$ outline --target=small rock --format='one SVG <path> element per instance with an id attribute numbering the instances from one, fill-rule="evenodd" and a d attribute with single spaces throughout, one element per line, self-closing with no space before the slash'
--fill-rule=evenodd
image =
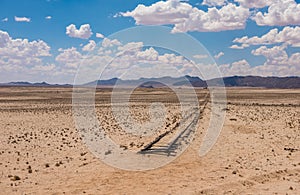
<path id="1" fill-rule="evenodd" d="M 111 154 L 111 151 L 109 150 L 105 152 L 105 155 L 107 155 Z"/>
<path id="2" fill-rule="evenodd" d="M 16 175 L 12 177 L 11 180 L 14 181 L 20 180 L 22 179 L 18 176 Z"/>

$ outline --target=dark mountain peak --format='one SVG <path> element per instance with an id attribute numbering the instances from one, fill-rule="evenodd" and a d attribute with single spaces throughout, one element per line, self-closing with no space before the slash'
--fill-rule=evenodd
<path id="1" fill-rule="evenodd" d="M 184 77 L 180 77 L 177 82 L 176 82 L 172 85 L 177 86 L 186 86 L 203 87 L 207 87 L 207 86 L 206 82 L 199 78 L 200 77 L 185 75 Z"/>
<path id="2" fill-rule="evenodd" d="M 0 83 L 0 86 L 14 86 L 19 87 L 17 86 L 24 87 L 28 87 L 26 86 L 31 87 L 29 86 L 36 87 L 48 87 L 46 86 L 53 87 L 70 87 L 73 85 L 67 84 L 50 84 L 46 82 L 42 81 L 44 82 L 38 82 L 34 83 L 22 81 L 18 81 L 20 82 L 14 82 L 4 83 Z"/>
<path id="3" fill-rule="evenodd" d="M 16 86 L 48 86 L 51 85 L 45 82 L 30 83 L 30 82 L 21 81 L 19 82 L 10 82 L 3 85 Z"/>
<path id="4" fill-rule="evenodd" d="M 168 86 L 160 82 L 156 81 L 146 81 L 148 82 L 144 82 L 144 83 L 138 86 L 141 88 L 163 88 Z"/>
<path id="5" fill-rule="evenodd" d="M 45 82 L 37 82 L 39 83 L 34 83 L 31 85 L 40 86 L 48 86 L 52 85 Z"/>
<path id="6" fill-rule="evenodd" d="M 274 88 L 300 88 L 300 77 L 294 77 L 296 76 L 290 77 L 279 77 L 271 76 L 267 77 L 255 76 L 250 75 L 248 76 L 235 76 L 222 78 L 226 87 L 253 87 Z M 216 78 L 218 79 L 213 79 L 209 81 L 211 85 L 220 84 L 221 78 Z"/>
<path id="7" fill-rule="evenodd" d="M 12 82 L 6 83 L 9 85 L 30 85 L 31 83 L 30 82 L 20 81 L 18 82 Z"/>
<path id="8" fill-rule="evenodd" d="M 119 81 L 123 81 L 120 79 L 115 77 L 110 79 L 104 80 L 99 80 L 97 81 L 97 85 L 114 85 Z"/>

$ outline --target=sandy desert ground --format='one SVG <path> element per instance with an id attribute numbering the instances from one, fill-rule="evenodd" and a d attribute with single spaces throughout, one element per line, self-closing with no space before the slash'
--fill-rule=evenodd
<path id="1" fill-rule="evenodd" d="M 72 115 L 72 88 L 6 87 L 1 87 L 0 94 L 0 194 L 300 194 L 300 90 L 292 90 L 241 88 L 233 88 L 227 89 L 228 102 L 225 122 L 217 142 L 209 153 L 203 157 L 199 157 L 198 152 L 204 133 L 208 126 L 211 112 L 209 100 L 203 110 L 197 128 L 195 139 L 187 150 L 175 160 L 162 168 L 146 171 L 126 171 L 108 166 L 93 156 L 83 142 L 75 127 Z M 132 99 L 131 110 L 133 117 L 142 123 L 149 120 L 149 103 L 158 100 L 165 103 L 168 113 L 166 126 L 156 132 L 152 137 L 139 138 L 127 135 L 120 130 L 116 131 L 118 125 L 113 121 L 109 106 L 110 100 L 110 89 L 98 89 L 96 97 L 96 104 L 97 114 L 108 134 L 124 148 L 135 151 L 141 149 L 155 137 L 171 128 L 180 118 L 178 111 L 178 101 L 172 92 L 164 89 L 138 89 Z M 202 106 L 207 90 L 198 89 L 199 102 Z"/>

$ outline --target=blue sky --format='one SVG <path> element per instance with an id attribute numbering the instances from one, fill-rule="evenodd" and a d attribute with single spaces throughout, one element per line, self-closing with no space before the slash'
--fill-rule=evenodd
<path id="1" fill-rule="evenodd" d="M 113 0 L 109 1 L 91 0 L 87 1 L 79 0 L 39 0 L 35 1 L 21 0 L 0 0 L 0 30 L 2 37 L 0 35 L 0 69 L 1 75 L 0 82 L 19 81 L 27 80 L 33 82 L 46 81 L 52 83 L 72 83 L 79 65 L 67 57 L 75 55 L 79 61 L 91 48 L 83 50 L 83 47 L 93 41 L 97 43 L 114 33 L 124 29 L 140 25 L 166 25 L 176 31 L 171 33 L 187 33 L 197 39 L 208 51 L 214 58 L 224 76 L 236 75 L 289 76 L 300 76 L 300 48 L 300 32 L 299 28 L 300 22 L 300 2 L 292 0 L 278 0 L 274 1 L 264 0 L 257 3 L 252 0 L 204 0 L 177 1 L 173 0 L 165 1 L 135 1 Z M 89 25 L 89 30 L 93 35 L 82 34 L 78 31 L 81 25 Z M 20 39 L 21 40 L 28 39 L 29 43 L 5 43 L 7 35 L 12 40 Z M 254 36 L 260 38 L 273 29 L 278 29 L 276 34 L 270 34 L 263 39 L 248 39 Z M 234 43 L 234 39 L 246 36 L 248 40 L 242 40 Z M 19 48 L 28 46 L 29 48 L 24 54 Z M 233 10 L 229 15 L 225 12 L 227 7 Z M 30 43 L 40 40 L 44 43 L 35 43 L 30 47 Z M 96 33 L 101 33 L 105 37 L 97 38 Z M 67 29 L 71 24 L 75 25 L 75 29 L 70 27 L 68 34 Z M 44 48 L 38 51 L 31 47 Z M 271 13 L 271 7 L 278 12 Z M 240 46 L 233 49 L 232 45 Z M 276 14 L 281 16 L 274 19 Z M 208 14 L 208 10 L 215 10 Z M 263 17 L 259 17 L 260 12 Z M 244 48 L 239 47 L 244 44 Z M 11 50 L 16 49 L 15 53 Z"/>

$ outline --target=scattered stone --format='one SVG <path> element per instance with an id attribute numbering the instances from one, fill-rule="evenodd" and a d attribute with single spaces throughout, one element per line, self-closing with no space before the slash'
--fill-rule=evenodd
<path id="1" fill-rule="evenodd" d="M 12 177 L 11 180 L 12 181 L 17 181 L 22 179 L 18 176 L 16 175 Z"/>
<path id="2" fill-rule="evenodd" d="M 285 147 L 284 150 L 287 151 L 293 152 L 298 151 L 299 151 L 299 149 L 293 148 L 289 148 Z"/>
<path id="3" fill-rule="evenodd" d="M 32 173 L 32 170 L 30 164 L 27 169 L 28 169 L 28 173 Z"/>
<path id="4" fill-rule="evenodd" d="M 127 150 L 128 148 L 128 147 L 124 145 L 120 145 L 120 148 L 124 149 L 122 150 Z"/>
<path id="5" fill-rule="evenodd" d="M 105 152 L 105 155 L 107 155 L 111 154 L 111 150 L 109 150 Z"/>

